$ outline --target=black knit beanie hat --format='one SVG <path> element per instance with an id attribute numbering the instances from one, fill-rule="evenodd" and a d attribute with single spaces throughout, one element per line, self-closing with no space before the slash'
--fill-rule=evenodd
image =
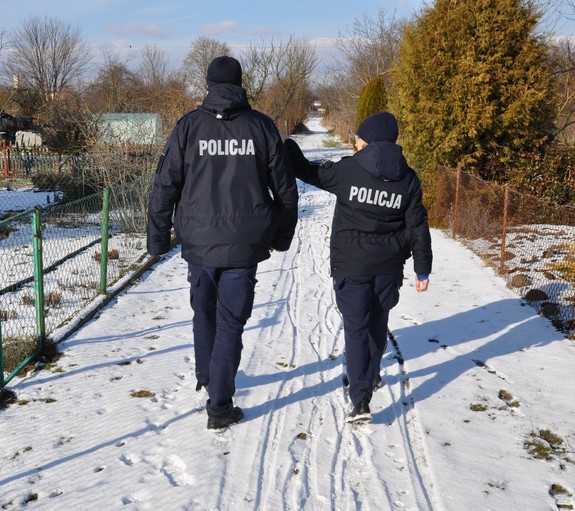
<path id="1" fill-rule="evenodd" d="M 360 125 L 357 131 L 357 136 L 369 144 L 369 143 L 379 141 L 396 142 L 398 137 L 399 131 L 397 121 L 394 115 L 388 112 L 380 112 L 369 116 L 360 124 Z"/>
<path id="2" fill-rule="evenodd" d="M 223 56 L 213 59 L 208 68 L 206 79 L 208 87 L 218 84 L 232 84 L 240 86 L 242 85 L 242 71 L 240 63 L 234 58 L 227 56 Z"/>

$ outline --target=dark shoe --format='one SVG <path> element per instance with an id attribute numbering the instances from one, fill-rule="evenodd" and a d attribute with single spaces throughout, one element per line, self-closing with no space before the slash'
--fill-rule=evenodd
<path id="1" fill-rule="evenodd" d="M 244 415 L 240 407 L 235 407 L 230 411 L 222 415 L 212 415 L 208 414 L 207 429 L 221 429 L 226 428 L 231 425 L 235 423 L 239 422 L 243 419 Z"/>
<path id="2" fill-rule="evenodd" d="M 349 423 L 361 423 L 370 422 L 372 418 L 369 406 L 369 401 L 365 398 L 354 406 L 351 412 L 346 417 L 345 421 Z"/>

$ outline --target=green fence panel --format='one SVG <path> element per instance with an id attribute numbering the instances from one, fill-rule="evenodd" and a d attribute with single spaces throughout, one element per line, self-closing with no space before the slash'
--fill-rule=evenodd
<path id="1" fill-rule="evenodd" d="M 43 351 L 46 340 L 45 315 L 45 299 L 43 283 L 43 264 L 42 241 L 42 222 L 41 209 L 38 207 L 34 209 L 32 220 L 34 264 L 35 300 L 36 320 L 36 326 L 37 348 L 39 352 Z"/>
<path id="2" fill-rule="evenodd" d="M 101 193 L 63 204 L 58 203 L 17 214 L 0 222 L 0 388 L 6 385 L 27 363 L 70 330 L 70 322 L 92 309 L 95 298 L 110 292 L 110 287 L 139 270 L 149 258 L 146 249 L 146 210 L 153 176 L 145 176 L 127 185 L 106 189 Z"/>
<path id="3" fill-rule="evenodd" d="M 36 213 L 32 210 L 20 213 L 0 222 L 0 359 L 1 387 L 8 382 L 39 352 L 36 309 L 35 261 L 34 252 L 33 218 Z"/>
<path id="4" fill-rule="evenodd" d="M 107 187 L 103 192 L 103 202 L 102 225 L 101 252 L 102 256 L 101 260 L 100 289 L 100 293 L 105 294 L 107 289 L 107 279 L 108 257 L 108 248 L 109 226 L 110 193 L 110 191 Z"/>

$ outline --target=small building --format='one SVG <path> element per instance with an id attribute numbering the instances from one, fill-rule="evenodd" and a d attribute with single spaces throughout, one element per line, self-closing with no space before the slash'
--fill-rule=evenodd
<path id="1" fill-rule="evenodd" d="M 121 145 L 125 144 L 134 145 L 154 145 L 162 142 L 163 137 L 160 114 L 152 113 L 111 113 L 98 115 L 93 118 L 96 125 L 99 137 L 102 142 L 114 145 Z"/>
<path id="2" fill-rule="evenodd" d="M 14 116 L 2 111 L 0 114 L 0 131 L 2 139 L 8 144 L 16 144 L 16 132 L 23 130 L 31 130 L 33 126 L 33 118 L 26 116 Z"/>
<path id="3" fill-rule="evenodd" d="M 17 131 L 15 135 L 15 142 L 16 146 L 23 148 L 29 148 L 38 147 L 42 146 L 42 137 L 39 133 L 31 131 Z"/>

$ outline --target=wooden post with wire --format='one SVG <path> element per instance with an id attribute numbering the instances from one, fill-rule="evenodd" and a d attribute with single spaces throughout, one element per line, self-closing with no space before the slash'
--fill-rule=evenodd
<path id="1" fill-rule="evenodd" d="M 506 235 L 508 215 L 509 193 L 509 189 L 507 185 L 505 185 L 504 190 L 504 202 L 502 224 L 501 242 L 500 261 L 500 274 L 504 274 L 506 270 L 505 269 L 505 257 L 506 239 Z"/>
<path id="2" fill-rule="evenodd" d="M 460 193 L 461 173 L 461 169 L 457 169 L 456 184 L 454 204 L 453 214 L 452 229 L 452 235 L 454 238 L 457 234 L 458 222 L 459 209 Z"/>

